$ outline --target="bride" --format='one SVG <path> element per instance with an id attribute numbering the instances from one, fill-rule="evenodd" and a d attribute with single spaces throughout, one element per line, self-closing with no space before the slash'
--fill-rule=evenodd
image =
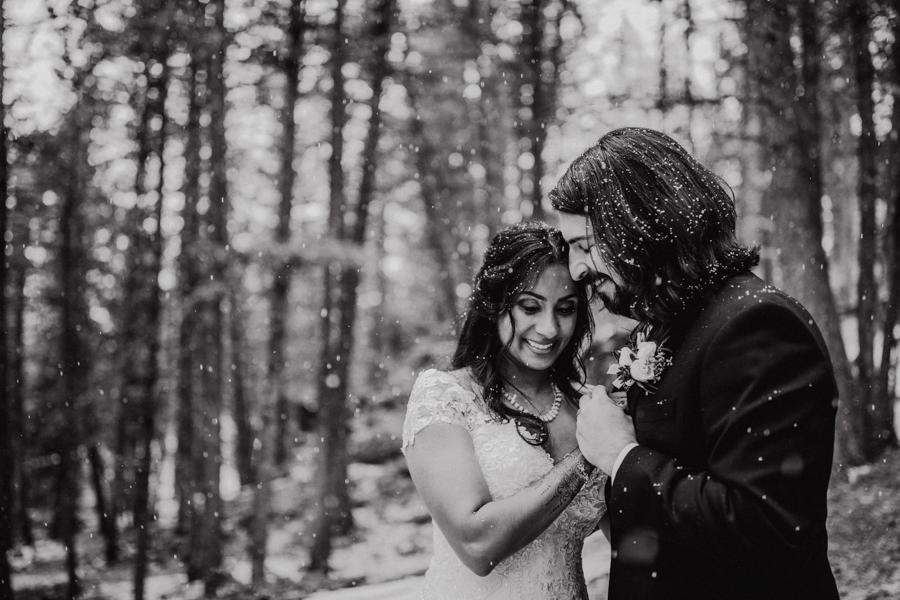
<path id="1" fill-rule="evenodd" d="M 577 400 L 584 386 L 579 354 L 590 338 L 592 325 L 585 288 L 571 279 L 567 266 L 568 248 L 559 232 L 543 223 L 519 224 L 499 233 L 488 248 L 470 298 L 449 372 L 431 369 L 420 374 L 411 393 L 403 433 L 403 448 L 413 480 L 434 522 L 434 554 L 419 597 L 425 599 L 587 599 L 581 559 L 584 538 L 600 527 L 605 511 L 602 492 L 606 476 L 593 470 L 578 448 L 575 435 Z"/>

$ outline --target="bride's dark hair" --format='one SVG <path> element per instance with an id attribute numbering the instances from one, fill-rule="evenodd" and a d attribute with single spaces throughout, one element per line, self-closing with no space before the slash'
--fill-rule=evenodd
<path id="1" fill-rule="evenodd" d="M 533 286 L 546 268 L 552 265 L 561 265 L 568 270 L 568 246 L 558 230 L 540 222 L 532 221 L 518 224 L 498 233 L 485 253 L 483 263 L 475 278 L 474 289 L 468 300 L 451 366 L 455 369 L 467 368 L 483 390 L 484 399 L 489 409 L 502 418 L 513 418 L 529 432 L 540 431 L 546 438 L 546 426 L 537 419 L 509 408 L 502 401 L 503 378 L 500 367 L 509 352 L 509 344 L 501 342 L 497 324 L 504 315 L 508 315 L 514 331 L 516 326 L 511 311 L 518 295 Z M 584 368 L 580 357 L 591 337 L 593 325 L 585 286 L 577 281 L 575 287 L 578 299 L 575 328 L 571 339 L 551 368 L 551 377 L 569 403 L 574 403 L 579 394 L 572 384 L 584 382 Z M 522 435 L 530 444 L 535 442 Z"/>
<path id="2" fill-rule="evenodd" d="M 642 128 L 623 128 L 608 133 L 572 163 L 549 195 L 553 208 L 563 213 L 587 216 L 591 224 L 589 244 L 597 246 L 606 266 L 618 276 L 616 296 L 606 306 L 613 312 L 656 324 L 667 324 L 695 298 L 715 289 L 728 277 L 749 270 L 759 262 L 759 250 L 741 245 L 735 237 L 736 213 L 733 196 L 725 182 L 702 165 L 673 139 L 659 132 Z"/>

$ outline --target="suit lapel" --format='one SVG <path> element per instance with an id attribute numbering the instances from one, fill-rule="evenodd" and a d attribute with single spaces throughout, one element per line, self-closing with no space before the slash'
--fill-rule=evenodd
<path id="1" fill-rule="evenodd" d="M 628 412 L 627 413 L 633 417 L 638 399 L 642 395 L 646 393 L 643 389 L 636 385 L 632 385 L 627 391 L 626 395 Z"/>
<path id="2" fill-rule="evenodd" d="M 649 403 L 649 398 L 659 395 L 662 399 L 666 392 L 663 387 L 671 370 L 677 365 L 677 354 L 687 335 L 698 318 L 703 308 L 711 298 L 711 294 L 692 303 L 674 319 L 672 323 L 666 326 L 654 328 L 651 332 L 649 339 L 670 350 L 673 363 L 661 374 L 660 379 L 655 385 L 658 391 L 652 395 L 636 384 L 631 386 L 627 393 L 627 401 L 628 411 L 637 427 L 638 419 L 638 406 Z"/>

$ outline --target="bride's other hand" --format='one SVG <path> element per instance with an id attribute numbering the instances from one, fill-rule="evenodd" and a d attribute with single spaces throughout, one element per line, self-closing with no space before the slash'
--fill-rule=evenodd
<path id="1" fill-rule="evenodd" d="M 595 387 L 595 384 L 585 383 L 580 383 L 580 387 L 575 387 L 577 392 L 583 395 L 590 395 Z"/>
<path id="2" fill-rule="evenodd" d="M 624 408 L 627 404 L 627 392 L 623 390 L 617 390 L 608 392 L 608 394 L 613 403 L 620 407 L 620 408 Z"/>

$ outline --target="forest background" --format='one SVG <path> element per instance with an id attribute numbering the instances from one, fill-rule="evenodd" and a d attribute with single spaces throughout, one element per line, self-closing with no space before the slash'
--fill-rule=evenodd
<path id="1" fill-rule="evenodd" d="M 762 246 L 761 276 L 807 305 L 826 336 L 841 391 L 829 524 L 836 575 L 848 598 L 900 597 L 900 556 L 896 389 L 900 300 L 900 109 L 900 0 L 61 0 L 2 0 L 1 176 L 7 189 L 0 225 L 5 241 L 2 288 L 4 390 L 0 408 L 0 598 L 161 598 L 146 583 L 154 573 L 178 574 L 180 584 L 162 597 L 302 597 L 313 591 L 419 574 L 427 563 L 429 520 L 417 499 L 398 446 L 405 402 L 417 371 L 443 362 L 454 346 L 454 328 L 484 250 L 495 231 L 524 219 L 552 219 L 545 195 L 571 160 L 610 129 L 630 125 L 654 127 L 674 136 L 732 187 L 739 206 L 741 240 Z M 599 382 L 610 346 L 631 324 L 598 312 L 590 375 Z M 340 552 L 350 552 L 362 569 L 342 570 Z M 602 582 L 592 587 L 592 598 L 605 598 Z M 392 555 L 393 569 L 372 553 Z"/>

